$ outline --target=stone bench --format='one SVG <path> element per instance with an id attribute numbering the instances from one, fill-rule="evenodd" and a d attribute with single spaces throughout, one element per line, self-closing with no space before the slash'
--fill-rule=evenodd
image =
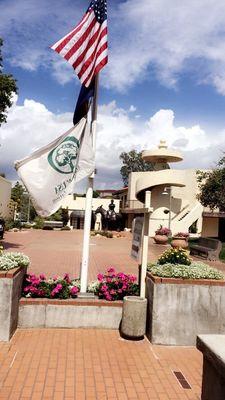
<path id="1" fill-rule="evenodd" d="M 201 400 L 225 400 L 225 335 L 216 335 L 199 335 L 197 338 L 197 347 L 203 354 L 203 368 L 202 391 Z"/>
<path id="2" fill-rule="evenodd" d="M 191 255 L 198 255 L 204 257 L 209 260 L 213 261 L 218 259 L 219 257 L 220 252 L 222 248 L 222 245 L 220 241 L 216 239 L 208 238 L 203 238 L 201 237 L 198 242 L 197 244 L 191 243 L 189 246 Z"/>

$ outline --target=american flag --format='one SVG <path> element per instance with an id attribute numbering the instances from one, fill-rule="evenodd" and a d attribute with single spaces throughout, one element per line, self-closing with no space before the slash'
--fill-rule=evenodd
<path id="1" fill-rule="evenodd" d="M 89 86 L 94 76 L 107 64 L 108 60 L 107 26 L 107 5 L 106 0 L 92 0 L 90 5 L 86 13 L 78 25 L 69 33 L 52 46 L 51 48 L 57 52 L 72 65 L 82 84 L 83 84 L 87 87 Z"/>

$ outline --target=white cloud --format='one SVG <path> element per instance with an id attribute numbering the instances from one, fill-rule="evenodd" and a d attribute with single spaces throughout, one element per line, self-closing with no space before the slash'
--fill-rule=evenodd
<path id="1" fill-rule="evenodd" d="M 109 7 L 109 64 L 102 72 L 102 81 L 105 87 L 112 88 L 122 91 L 139 81 L 157 78 L 160 83 L 169 87 L 175 87 L 182 72 L 190 71 L 197 82 L 212 84 L 220 94 L 225 95 L 225 4 L 224 0 L 188 0 L 159 0 L 155 1 L 145 0 L 127 0 L 122 2 L 110 2 Z M 5 0 L 0 3 L 1 27 L 1 34 L 5 40 L 4 51 L 8 60 L 14 65 L 29 70 L 35 70 L 41 66 L 45 66 L 62 85 L 73 78 L 72 67 L 66 67 L 66 62 L 61 60 L 59 55 L 50 50 L 49 46 L 70 31 L 73 26 L 79 21 L 84 12 L 84 5 L 82 1 L 60 0 L 28 0 Z"/>
<path id="2" fill-rule="evenodd" d="M 181 168 L 189 167 L 196 168 L 210 168 L 221 155 L 221 151 L 225 149 L 224 131 L 212 134 L 203 130 L 199 125 L 189 126 L 176 126 L 174 112 L 170 110 L 160 110 L 144 122 L 133 118 L 129 112 L 118 107 L 115 101 L 98 107 L 99 109 L 96 160 L 98 172 L 96 179 L 96 187 L 100 188 L 109 187 L 120 187 L 122 183 L 119 175 L 120 163 L 119 156 L 122 151 L 150 149 L 158 145 L 160 139 L 166 139 L 168 145 L 176 148 L 184 153 L 184 162 L 176 167 Z M 13 169 L 13 161 L 23 158 L 36 149 L 48 143 L 71 127 L 72 113 L 56 114 L 52 113 L 42 104 L 30 99 L 26 99 L 23 105 L 17 105 L 15 97 L 15 103 L 9 111 L 7 124 L 2 125 L 0 133 L 0 150 L 1 172 L 5 172 L 10 179 L 16 179 Z"/>

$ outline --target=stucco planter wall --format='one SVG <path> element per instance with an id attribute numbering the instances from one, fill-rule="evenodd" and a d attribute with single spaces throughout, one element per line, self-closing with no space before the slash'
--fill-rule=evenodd
<path id="1" fill-rule="evenodd" d="M 18 319 L 19 300 L 21 296 L 22 286 L 23 279 L 27 269 L 21 267 L 5 272 L 1 271 L 0 274 L 0 341 L 9 341 L 17 327 Z"/>
<path id="2" fill-rule="evenodd" d="M 146 280 L 146 296 L 148 300 L 147 321 L 147 335 L 151 343 L 169 345 L 195 345 L 197 335 L 202 334 L 225 334 L 225 281 L 205 280 L 188 280 L 153 277 L 148 273 Z"/>
<path id="3" fill-rule="evenodd" d="M 19 316 L 18 327 L 23 328 L 91 328 L 119 329 L 119 327 L 122 315 L 122 301 L 108 302 L 104 300 L 94 299 L 89 300 L 85 299 L 75 299 L 61 300 L 41 299 L 23 298 L 20 300 L 19 311 Z"/>

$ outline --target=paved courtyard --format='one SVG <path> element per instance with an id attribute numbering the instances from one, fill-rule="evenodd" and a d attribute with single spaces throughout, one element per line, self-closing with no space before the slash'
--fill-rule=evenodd
<path id="1" fill-rule="evenodd" d="M 113 330 L 75 329 L 44 329 L 42 330 L 17 330 L 10 343 L 0 343 L 0 400 L 138 400 L 200 400 L 202 359 L 201 354 L 195 348 L 152 346 L 147 339 L 134 342 L 121 339 L 118 332 Z M 182 373 L 189 385 L 189 388 L 184 389 L 175 376 L 174 371 Z"/>
<path id="2" fill-rule="evenodd" d="M 23 252 L 30 257 L 31 261 L 30 270 L 35 273 L 44 273 L 48 276 L 50 276 L 67 272 L 73 276 L 77 277 L 79 276 L 82 253 L 83 230 L 66 231 L 28 230 L 23 230 L 20 232 L 7 232 L 5 235 L 4 245 L 7 251 L 18 251 Z M 106 238 L 101 236 L 95 237 L 91 237 L 90 244 L 90 256 L 89 281 L 95 280 L 99 272 L 104 272 L 107 266 L 114 266 L 117 270 L 138 275 L 138 263 L 130 257 L 132 233 L 126 232 L 125 237 L 115 238 Z M 149 256 L 152 261 L 156 259 L 165 250 L 165 246 L 152 245 L 149 251 Z"/>
<path id="3" fill-rule="evenodd" d="M 118 331 L 114 330 L 86 329 L 30 329 L 24 330 L 18 329 L 9 343 L 0 342 L 0 400 L 112 400 L 146 400 L 200 400 L 201 386 L 202 354 L 193 347 L 156 346 L 151 344 L 146 338 L 142 341 L 128 341 L 121 338 Z M 59 231 L 26 230 L 19 232 L 9 232 L 5 234 L 4 244 L 7 251 L 21 251 L 28 255 L 31 260 L 30 272 L 39 273 L 44 272 L 47 276 L 60 275 L 67 272 L 74 276 L 79 276 L 82 248 L 82 231 L 63 232 Z M 90 255 L 89 281 L 96 279 L 97 272 L 102 272 L 110 265 L 115 266 L 117 271 L 138 274 L 137 262 L 130 257 L 131 241 L 131 233 L 126 233 L 125 237 L 109 239 L 98 237 L 91 238 Z M 149 260 L 154 261 L 167 247 L 154 244 L 150 239 L 149 250 Z M 211 264 L 224 270 L 225 264 L 218 262 Z M 179 382 L 174 372 L 183 377 Z"/>
<path id="4" fill-rule="evenodd" d="M 66 272 L 75 277 L 79 277 L 82 252 L 83 230 L 63 231 L 31 230 L 23 230 L 20 232 L 6 232 L 3 244 L 7 251 L 18 251 L 23 252 L 30 257 L 31 263 L 29 271 L 36 273 L 44 273 L 49 277 L 57 274 L 61 275 Z M 91 237 L 90 244 L 90 250 L 89 281 L 95 280 L 99 272 L 104 272 L 107 266 L 114 266 L 117 270 L 138 275 L 138 263 L 130 257 L 131 247 L 132 233 L 126 232 L 124 237 L 109 239 L 101 236 L 97 237 Z M 161 245 L 156 245 L 151 238 L 149 241 L 149 261 L 154 261 L 166 250 L 167 246 Z M 225 271 L 225 264 L 221 262 L 207 262 L 211 265 L 219 268 Z"/>

